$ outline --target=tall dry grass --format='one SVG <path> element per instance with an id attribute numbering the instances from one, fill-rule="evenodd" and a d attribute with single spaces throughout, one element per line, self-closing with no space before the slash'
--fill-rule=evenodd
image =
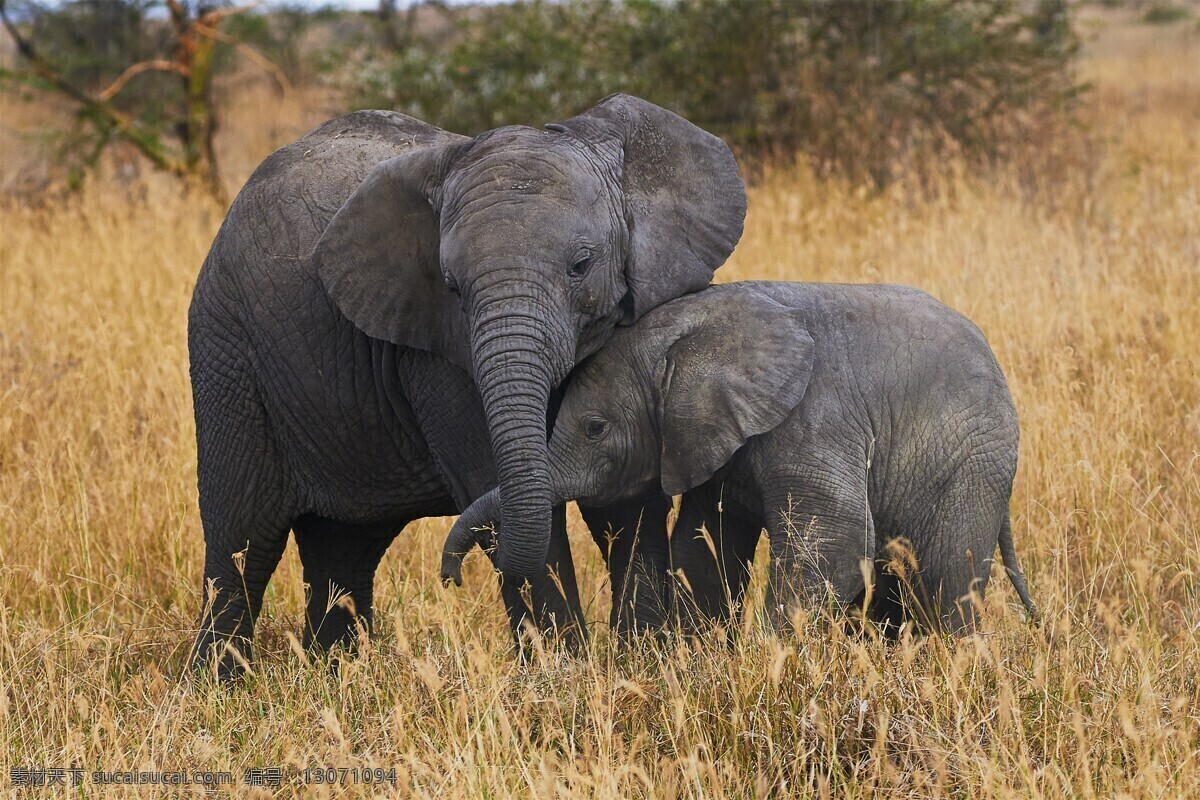
<path id="1" fill-rule="evenodd" d="M 7 783 L 9 767 L 231 770 L 238 781 L 245 766 L 288 767 L 279 796 L 868 797 L 887 791 L 903 796 L 1164 798 L 1200 795 L 1200 121 L 1200 50 L 1194 30 L 1111 25 L 1091 47 L 1084 69 L 1098 84 L 1089 101 L 1090 153 L 1033 151 L 1025 163 L 984 176 L 949 165 L 935 185 L 876 194 L 814 178 L 801 167 L 777 171 L 752 190 L 744 240 L 720 277 L 902 282 L 924 288 L 980 323 L 1010 378 L 1024 431 L 1013 510 L 1018 548 L 1046 621 L 1039 630 L 1023 624 L 1012 591 L 996 572 L 983 635 L 958 641 L 927 640 L 886 647 L 815 627 L 773 642 L 753 618 L 737 645 L 612 651 L 604 629 L 608 600 L 599 555 L 576 519 L 572 534 L 584 598 L 596 634 L 589 658 L 515 665 L 497 591 L 477 556 L 470 562 L 468 591 L 444 589 L 435 578 L 445 520 L 416 523 L 394 545 L 377 577 L 380 630 L 371 649 L 336 677 L 292 651 L 303 608 L 299 562 L 290 548 L 268 591 L 254 676 L 235 689 L 190 682 L 182 670 L 198 600 L 202 545 L 194 491 L 194 451 L 184 331 L 190 287 L 221 215 L 159 179 L 93 182 L 81 197 L 39 208 L 9 202 L 0 209 L 0 765 L 5 792 L 30 796 Z M 321 765 L 395 768 L 399 788 L 305 786 L 295 771 Z M 241 172 L 292 131 L 284 124 L 242 146 Z M 160 790 L 85 786 L 88 796 L 155 796 Z M 282 118 L 271 108 L 238 113 L 247 132 L 258 117 Z M 224 792 L 252 797 L 243 784 Z"/>

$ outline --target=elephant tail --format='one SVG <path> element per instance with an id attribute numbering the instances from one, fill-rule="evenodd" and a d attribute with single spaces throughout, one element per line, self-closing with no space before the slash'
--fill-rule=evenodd
<path id="1" fill-rule="evenodd" d="M 457 587 L 462 585 L 461 569 L 464 558 L 476 545 L 480 546 L 495 564 L 496 534 L 493 527 L 495 502 L 498 496 L 494 489 L 493 491 L 464 511 L 452 528 L 447 537 L 443 547 L 441 566 L 441 580 L 446 586 L 453 582 Z"/>
<path id="2" fill-rule="evenodd" d="M 1029 593 L 1025 577 L 1018 562 L 1012 538 L 1011 523 L 1009 515 L 1005 513 L 999 537 L 999 546 L 1002 562 L 1011 581 L 1032 621 L 1038 621 L 1038 610 Z"/>

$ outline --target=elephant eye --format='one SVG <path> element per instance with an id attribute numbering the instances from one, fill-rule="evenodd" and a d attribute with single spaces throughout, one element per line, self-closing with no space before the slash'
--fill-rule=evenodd
<path id="1" fill-rule="evenodd" d="M 451 273 L 445 273 L 443 277 L 447 289 L 453 294 L 457 296 L 461 293 L 457 282 Z"/>
<path id="2" fill-rule="evenodd" d="M 586 437 L 593 440 L 599 439 L 604 436 L 607 430 L 607 421 L 600 418 L 591 418 L 585 423 L 584 430 Z"/>
<path id="3" fill-rule="evenodd" d="M 570 274 L 575 277 L 581 277 L 586 274 L 592 263 L 592 256 L 589 254 L 584 254 L 576 259 L 570 269 Z"/>

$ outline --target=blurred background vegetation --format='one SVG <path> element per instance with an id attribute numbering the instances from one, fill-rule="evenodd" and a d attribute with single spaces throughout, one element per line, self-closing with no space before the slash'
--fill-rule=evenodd
<path id="1" fill-rule="evenodd" d="M 1058 0 L 542 0 L 474 5 L 384 0 L 371 13 L 275 2 L 246 9 L 180 0 L 0 0 L 10 25 L 1 75 L 5 92 L 64 94 L 74 108 L 74 123 L 55 128 L 56 151 L 75 182 L 112 142 L 132 143 L 159 166 L 221 182 L 212 145 L 223 109 L 237 103 L 244 71 L 268 76 L 276 91 L 307 90 L 320 93 L 322 109 L 330 115 L 359 108 L 392 108 L 466 135 L 504 124 L 538 124 L 574 115 L 611 92 L 628 92 L 668 107 L 721 136 L 751 165 L 801 155 L 820 173 L 840 173 L 881 187 L 903 171 L 921 172 L 951 154 L 983 163 L 1005 158 L 1016 147 L 1068 130 L 1082 85 L 1073 69 L 1081 41 L 1073 20 L 1081 4 Z M 1161 2 L 1144 4 L 1145 21 L 1167 24 L 1188 20 L 1189 9 Z M 43 65 L 12 51 L 12 39 L 23 39 Z"/>
<path id="2" fill-rule="evenodd" d="M 1019 3 L 1008 0 L 760 0 L 753 2 L 719 0 L 570 0 L 512 3 L 454 15 L 451 29 L 420 31 L 408 24 L 390 46 L 363 46 L 331 73 L 356 107 L 392 107 L 455 130 L 474 131 L 505 124 L 560 118 L 584 109 L 611 91 L 626 91 L 672 109 L 721 136 L 745 154 L 806 153 L 828 168 L 865 172 L 882 184 L 894 165 L 910 156 L 935 154 L 949 146 L 990 158 L 1049 115 L 1067 109 L 1079 88 L 1070 70 L 1078 45 L 1064 0 Z"/>

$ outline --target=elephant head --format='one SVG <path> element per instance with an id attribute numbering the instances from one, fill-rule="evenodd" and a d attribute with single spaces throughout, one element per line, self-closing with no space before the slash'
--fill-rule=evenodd
<path id="1" fill-rule="evenodd" d="M 337 212 L 315 248 L 319 273 L 333 303 L 362 331 L 377 338 L 438 353 L 472 373 L 483 403 L 497 469 L 499 510 L 506 532 L 497 560 L 503 572 L 518 578 L 531 578 L 545 567 L 551 510 L 546 429 L 550 394 L 577 362 L 604 343 L 618 322 L 631 322 L 662 302 L 705 287 L 741 237 L 746 195 L 732 155 L 723 142 L 667 110 L 630 96 L 613 95 L 583 114 L 540 130 L 514 126 L 412 150 L 375 166 Z"/>
<path id="2" fill-rule="evenodd" d="M 606 346 L 576 370 L 563 396 L 549 446 L 552 501 L 585 500 L 593 504 L 606 504 L 657 485 L 668 495 L 679 495 L 711 479 L 751 437 L 773 430 L 802 402 L 812 373 L 814 345 L 803 314 L 753 289 L 754 284 L 719 285 L 653 310 L 635 326 L 617 332 Z M 479 533 L 492 522 L 501 521 L 500 546 L 508 535 L 495 491 L 474 502 L 457 521 L 444 546 L 442 578 L 460 583 L 460 559 L 478 542 L 488 544 L 490 536 Z"/>

